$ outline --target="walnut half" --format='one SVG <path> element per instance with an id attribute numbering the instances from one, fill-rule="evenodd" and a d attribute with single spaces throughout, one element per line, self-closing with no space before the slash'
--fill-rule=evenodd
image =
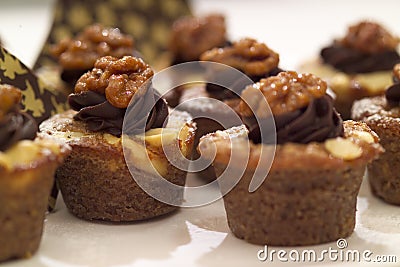
<path id="1" fill-rule="evenodd" d="M 21 91 L 17 88 L 13 86 L 6 84 L 1 84 L 0 87 L 0 120 L 12 109 L 20 103 L 22 96 Z"/>
<path id="2" fill-rule="evenodd" d="M 187 61 L 198 60 L 202 53 L 212 48 L 224 45 L 226 41 L 226 28 L 224 15 L 219 14 L 210 14 L 203 17 L 183 17 L 174 22 L 172 29 L 169 47 L 174 57 L 181 61 Z"/>
<path id="3" fill-rule="evenodd" d="M 96 61 L 93 69 L 80 77 L 75 86 L 75 93 L 79 93 L 88 90 L 97 92 L 101 94 L 105 94 L 106 98 L 110 103 L 112 105 L 119 108 L 126 108 L 133 96 L 144 83 L 153 76 L 154 73 L 150 66 L 141 59 L 131 56 L 125 56 L 120 59 L 110 56 L 105 56 Z"/>
<path id="4" fill-rule="evenodd" d="M 339 41 L 342 45 L 353 48 L 361 52 L 369 54 L 373 54 L 388 51 L 396 50 L 399 43 L 399 39 L 392 35 L 385 29 L 380 25 L 376 23 L 367 21 L 363 21 L 359 23 L 351 26 L 348 29 L 347 35 L 340 41 Z"/>
<path id="5" fill-rule="evenodd" d="M 233 45 L 222 48 L 214 48 L 205 52 L 201 55 L 200 59 L 206 61 L 211 61 L 225 64 L 240 70 L 250 76 L 261 76 L 271 71 L 278 66 L 279 60 L 279 55 L 271 49 L 265 44 L 250 38 L 245 38 L 233 43 Z"/>
<path id="6" fill-rule="evenodd" d="M 62 65 L 64 69 L 88 69 L 92 68 L 96 60 L 100 57 L 109 55 L 120 58 L 126 55 L 132 55 L 134 51 L 134 41 L 132 37 L 123 33 L 117 28 L 106 28 L 99 24 L 95 24 L 87 27 L 73 39 L 69 38 L 63 39 L 57 44 L 51 46 L 50 51 L 53 56 L 59 60 L 60 65 Z"/>
<path id="7" fill-rule="evenodd" d="M 241 102 L 239 106 L 239 112 L 244 116 L 252 116 L 254 111 L 256 116 L 265 117 L 266 107 L 266 102 L 268 103 L 271 110 L 274 115 L 278 115 L 293 111 L 306 106 L 310 103 L 312 99 L 321 97 L 326 94 L 327 87 L 327 83 L 321 79 L 312 74 L 299 74 L 293 71 L 288 71 L 286 72 L 282 72 L 277 75 L 262 79 L 258 82 L 252 85 L 246 87 L 241 96 L 243 100 Z M 259 98 L 259 90 L 265 98 L 265 100 Z"/>

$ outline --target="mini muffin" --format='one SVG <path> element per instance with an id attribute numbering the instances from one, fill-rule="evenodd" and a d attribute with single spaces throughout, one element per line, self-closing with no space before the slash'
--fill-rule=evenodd
<path id="1" fill-rule="evenodd" d="M 191 154 L 196 128 L 189 114 L 182 112 L 175 112 L 168 117 L 168 108 L 164 100 L 157 98 L 156 92 L 148 83 L 153 75 L 152 69 L 142 59 L 129 56 L 119 59 L 108 56 L 97 60 L 92 71 L 86 73 L 77 82 L 74 94 L 69 95 L 69 104 L 74 109 L 54 116 L 40 125 L 40 129 L 44 137 L 57 138 L 72 146 L 72 152 L 63 165 L 57 170 L 56 179 L 66 205 L 70 212 L 80 218 L 91 220 L 104 220 L 117 222 L 147 219 L 175 211 L 178 207 L 157 200 L 148 194 L 136 183 L 137 179 L 144 179 L 164 195 L 170 194 L 171 203 L 181 203 L 183 199 L 183 189 L 165 193 L 163 188 L 157 188 L 157 178 L 160 177 L 176 185 L 184 186 L 186 178 L 186 171 L 174 167 L 164 152 L 179 147 L 174 156 L 178 157 L 179 150 L 185 157 Z M 123 131 L 123 123 L 126 116 L 125 127 L 128 131 Z"/>
<path id="2" fill-rule="evenodd" d="M 191 85 L 187 86 L 184 90 L 180 90 L 179 94 L 174 94 L 179 100 L 172 100 L 167 97 L 167 102 L 179 103 L 178 109 L 186 111 L 193 115 L 198 128 L 195 140 L 196 147 L 200 138 L 205 134 L 241 124 L 235 113 L 235 109 L 239 102 L 239 97 L 242 90 L 248 85 L 265 77 L 275 75 L 282 70 L 278 67 L 279 61 L 279 55 L 265 44 L 250 38 L 245 38 L 221 48 L 214 48 L 203 53 L 200 58 L 203 61 L 213 62 L 223 64 L 230 67 L 219 67 L 205 64 L 205 77 L 208 83 Z M 211 166 L 198 174 L 204 179 L 208 181 L 216 179 Z M 196 159 L 200 156 L 195 149 L 193 157 Z M 226 87 L 218 85 L 224 84 Z"/>
<path id="3" fill-rule="evenodd" d="M 393 204 L 400 205 L 400 147 L 399 143 L 400 133 L 400 64 L 397 64 L 393 70 L 394 84 L 387 88 L 385 95 L 367 98 L 355 102 L 352 109 L 352 116 L 354 120 L 359 120 L 364 122 L 379 135 L 381 143 L 385 150 L 379 159 L 368 165 L 368 177 L 373 194 L 387 202 Z"/>
<path id="4" fill-rule="evenodd" d="M 334 40 L 332 44 L 322 49 L 320 53 L 320 58 L 307 63 L 300 67 L 300 71 L 310 72 L 315 74 L 326 80 L 331 89 L 336 93 L 335 107 L 345 120 L 351 117 L 350 112 L 352 105 L 355 100 L 370 96 L 374 96 L 383 94 L 385 89 L 391 84 L 391 70 L 395 64 L 400 62 L 399 47 L 399 38 L 394 36 L 377 23 L 368 21 L 362 21 L 349 27 L 347 34 L 344 38 L 338 40 Z"/>
<path id="5" fill-rule="evenodd" d="M 237 184 L 223 198 L 229 226 L 234 235 L 251 243 L 282 246 L 313 245 L 332 241 L 349 236 L 354 231 L 357 195 L 364 175 L 366 164 L 377 157 L 382 150 L 379 144 L 377 135 L 361 122 L 343 121 L 333 107 L 333 100 L 326 92 L 327 84 L 312 74 L 298 74 L 294 72 L 282 72 L 276 76 L 268 78 L 248 87 L 243 91 L 239 111 L 247 127 L 243 125 L 226 130 L 209 134 L 201 138 L 199 148 L 203 157 L 211 158 L 215 145 L 216 153 L 213 163 L 218 178 L 225 171 L 239 175 Z M 271 129 L 260 128 L 255 118 L 263 125 L 262 121 L 275 120 L 277 146 L 269 136 Z M 266 173 L 261 184 L 255 191 L 249 192 L 249 186 L 257 168 L 259 173 Z M 275 151 L 275 155 L 271 165 L 261 160 L 263 154 Z M 233 182 L 234 177 L 224 177 L 230 181 L 218 181 L 222 187 Z M 267 112 L 264 101 L 268 101 L 272 114 Z M 237 169 L 243 161 L 246 167 L 245 171 Z M 246 152 L 245 148 L 249 148 L 249 159 Z"/>
<path id="6" fill-rule="evenodd" d="M 34 119 L 29 115 L 20 111 L 21 90 L 9 85 L 0 85 L 0 206 L 0 261 L 31 256 L 36 252 L 40 244 L 48 200 L 53 183 L 55 170 L 64 157 L 68 152 L 68 147 L 57 144 L 53 142 L 35 139 L 37 130 L 37 125 Z"/>
<path id="7" fill-rule="evenodd" d="M 86 72 L 92 69 L 96 60 L 99 58 L 107 55 L 120 58 L 127 55 L 137 55 L 134 46 L 134 39 L 129 35 L 124 34 L 117 28 L 107 28 L 99 24 L 95 24 L 86 27 L 82 31 L 73 38 L 67 38 L 62 40 L 58 43 L 51 46 L 50 51 L 53 57 L 56 58 L 61 69 L 61 79 L 67 83 L 70 92 L 72 91 L 77 80 Z"/>

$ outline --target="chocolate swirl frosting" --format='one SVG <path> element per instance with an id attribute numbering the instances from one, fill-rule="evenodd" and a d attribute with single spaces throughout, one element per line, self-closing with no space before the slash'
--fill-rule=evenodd
<path id="1" fill-rule="evenodd" d="M 332 138 L 343 135 L 343 129 L 342 120 L 340 116 L 333 107 L 333 99 L 328 95 L 321 96 L 323 97 L 313 99 L 307 106 L 300 109 L 295 110 L 291 112 L 273 116 L 274 121 L 275 120 L 277 144 L 282 144 L 288 142 L 292 142 L 306 144 L 312 142 L 321 142 L 329 138 Z M 264 143 L 268 144 L 274 141 L 264 137 L 262 141 L 260 127 L 255 118 L 256 117 L 244 117 L 243 120 L 249 130 L 249 138 L 255 143 Z M 260 123 L 262 126 L 265 122 L 268 126 L 267 120 L 271 120 L 273 118 L 260 119 Z M 266 132 L 262 135 L 267 137 L 271 135 L 267 133 L 272 129 L 266 129 L 261 126 Z"/>
<path id="2" fill-rule="evenodd" d="M 331 45 L 322 49 L 320 54 L 324 62 L 325 63 L 330 65 L 339 70 L 349 74 L 360 73 L 366 73 L 378 71 L 382 71 L 391 70 L 395 64 L 400 62 L 400 55 L 394 50 L 388 51 L 384 51 L 377 53 L 371 54 L 362 52 L 350 47 L 346 47 L 338 43 L 335 43 Z"/>
<path id="3" fill-rule="evenodd" d="M 206 83 L 206 89 L 209 94 L 214 98 L 221 100 L 229 99 L 234 98 L 238 98 L 245 87 L 251 84 L 259 81 L 260 79 L 268 77 L 277 75 L 284 70 L 280 69 L 282 68 L 277 67 L 270 71 L 260 76 L 259 75 L 247 76 L 241 73 L 233 73 L 228 69 L 225 74 L 220 72 L 212 73 L 207 77 L 210 82 Z M 217 84 L 223 84 L 227 86 L 226 88 Z"/>
<path id="4" fill-rule="evenodd" d="M 396 36 L 394 36 L 381 25 L 372 21 L 360 21 L 360 22 L 349 27 L 346 35 L 342 39 L 333 41 L 333 44 L 321 50 L 321 56 L 324 62 L 348 74 L 361 73 L 365 73 L 390 70 L 396 63 L 400 62 L 400 56 L 397 51 L 399 40 Z"/>
<path id="5" fill-rule="evenodd" d="M 37 123 L 31 116 L 26 113 L 20 111 L 19 108 L 15 108 L 9 112 L 1 119 L 0 124 L 0 151 L 4 151 L 10 147 L 14 144 L 21 140 L 33 140 L 36 136 L 38 129 Z"/>
<path id="6" fill-rule="evenodd" d="M 385 92 L 385 95 L 386 99 L 390 105 L 395 106 L 400 106 L 400 80 L 395 76 L 394 75 L 393 80 L 394 84 L 387 88 Z"/>
<path id="7" fill-rule="evenodd" d="M 276 75 L 283 71 L 278 67 L 279 61 L 279 54 L 272 50 L 265 44 L 250 38 L 245 38 L 238 41 L 227 43 L 224 47 L 218 48 L 214 48 L 203 53 L 200 58 L 201 60 L 222 63 L 238 70 L 238 74 L 234 73 L 228 68 L 220 68 L 216 69 L 209 67 L 206 88 L 208 92 L 212 97 L 220 100 L 239 97 L 243 89 L 248 85 L 257 82 L 262 78 Z M 220 84 L 224 85 L 228 88 L 218 85 Z M 244 74 L 248 76 L 247 78 Z"/>
<path id="8" fill-rule="evenodd" d="M 157 91 L 150 87 L 143 96 L 139 96 L 133 98 L 130 105 L 126 108 L 118 108 L 110 104 L 106 99 L 105 95 L 97 93 L 93 91 L 86 91 L 79 93 L 69 95 L 68 101 L 72 109 L 79 112 L 73 118 L 87 123 L 88 129 L 94 132 L 103 131 L 119 137 L 121 136 L 125 114 L 129 115 L 128 126 L 129 134 L 138 134 L 153 128 L 163 127 L 166 124 L 168 115 L 168 108 L 165 102 L 159 95 Z"/>

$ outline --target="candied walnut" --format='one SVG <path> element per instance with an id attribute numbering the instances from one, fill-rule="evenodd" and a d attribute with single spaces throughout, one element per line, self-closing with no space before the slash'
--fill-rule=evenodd
<path id="1" fill-rule="evenodd" d="M 6 114 L 16 106 L 20 103 L 22 96 L 20 89 L 17 88 L 11 85 L 5 84 L 1 84 L 0 87 L 0 120 L 2 119 L 5 114 Z"/>
<path id="2" fill-rule="evenodd" d="M 50 51 L 53 56 L 57 58 L 64 69 L 88 69 L 92 68 L 96 60 L 101 57 L 108 55 L 120 58 L 126 55 L 132 55 L 134 51 L 134 42 L 132 37 L 128 35 L 122 34 L 118 28 L 106 28 L 98 24 L 94 24 L 84 29 L 81 33 L 77 35 L 75 39 L 64 39 L 56 45 L 51 46 Z"/>
<path id="3" fill-rule="evenodd" d="M 279 60 L 279 54 L 278 54 L 272 50 L 266 45 L 250 38 L 246 38 L 233 43 L 232 46 L 221 48 L 214 48 L 205 52 L 201 55 L 200 59 L 206 61 L 212 61 L 228 65 L 242 71 L 246 74 L 252 76 L 261 76 L 271 71 L 278 66 Z"/>
<path id="4" fill-rule="evenodd" d="M 94 91 L 105 95 L 107 100 L 114 106 L 120 108 L 126 108 L 133 96 L 144 83 L 154 75 L 153 70 L 142 59 L 131 56 L 125 56 L 120 59 L 110 56 L 107 56 L 100 58 L 95 62 L 93 70 L 82 75 L 75 86 L 75 93 L 79 93 L 85 91 Z"/>
<path id="5" fill-rule="evenodd" d="M 170 41 L 170 49 L 176 61 L 187 61 L 198 60 L 202 53 L 212 48 L 224 45 L 226 41 L 226 33 L 225 18 L 219 14 L 211 14 L 204 17 L 184 17 L 174 22 L 172 29 Z"/>
<path id="6" fill-rule="evenodd" d="M 396 50 L 397 46 L 399 43 L 399 39 L 390 34 L 389 32 L 380 25 L 373 22 L 363 21 L 355 25 L 349 27 L 347 34 L 343 39 L 339 42 L 345 46 L 353 48 L 358 50 L 364 53 L 371 54 L 383 52 L 388 51 Z"/>
<path id="7" fill-rule="evenodd" d="M 393 74 L 394 80 L 398 81 L 399 83 L 400 81 L 400 63 L 398 64 L 396 64 L 393 68 Z"/>
<path id="8" fill-rule="evenodd" d="M 247 86 L 245 90 L 241 93 L 242 100 L 239 105 L 239 112 L 244 116 L 250 117 L 254 114 L 261 117 L 265 117 L 267 113 L 264 99 L 259 99 L 259 90 L 265 98 L 273 114 L 278 115 L 290 112 L 306 106 L 309 104 L 312 99 L 321 97 L 326 94 L 327 84 L 326 82 L 312 74 L 299 74 L 293 71 L 289 71 L 287 72 L 282 72 L 277 75 L 262 79 L 258 82 L 252 85 Z"/>

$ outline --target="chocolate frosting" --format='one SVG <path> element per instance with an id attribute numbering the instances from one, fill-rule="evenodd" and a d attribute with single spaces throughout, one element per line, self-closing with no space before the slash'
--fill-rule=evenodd
<path id="1" fill-rule="evenodd" d="M 283 144 L 287 142 L 292 142 L 306 144 L 312 142 L 321 142 L 329 138 L 333 138 L 339 136 L 343 136 L 343 122 L 340 116 L 333 107 L 333 99 L 328 95 L 312 100 L 308 106 L 285 114 L 278 115 L 273 117 L 275 121 L 276 131 L 276 140 L 277 144 Z M 267 121 L 273 118 L 259 119 L 261 127 L 259 125 L 254 117 L 244 117 L 243 120 L 249 129 L 249 138 L 255 143 L 264 143 L 269 144 L 274 141 L 267 138 L 271 136 L 272 129 L 268 129 L 262 125 L 270 125 Z M 264 138 L 262 141 L 260 128 L 264 130 L 263 134 Z"/>
<path id="2" fill-rule="evenodd" d="M 385 91 L 385 96 L 389 104 L 395 106 L 399 106 L 400 104 L 400 82 L 396 82 Z M 393 80 L 396 81 L 396 79 Z"/>
<path id="3" fill-rule="evenodd" d="M 382 71 L 391 70 L 395 64 L 400 62 L 400 55 L 395 51 L 386 51 L 379 53 L 373 54 L 369 54 L 363 53 L 353 48 L 346 47 L 337 43 L 335 43 L 332 45 L 322 49 L 320 54 L 322 58 L 325 63 L 330 65 L 339 70 L 349 74 L 360 73 L 366 73 L 378 71 Z"/>
<path id="4" fill-rule="evenodd" d="M 7 113 L 0 122 L 0 151 L 4 151 L 11 146 L 17 142 L 21 140 L 33 140 L 36 136 L 38 130 L 38 126 L 34 118 L 27 114 L 28 113 L 20 112 L 17 108 L 12 111 Z"/>
<path id="5" fill-rule="evenodd" d="M 135 134 L 142 133 L 152 128 L 162 127 L 166 124 L 168 115 L 168 108 L 165 102 L 159 95 L 157 91 L 150 87 L 143 96 L 134 97 L 127 109 L 119 108 L 115 107 L 109 103 L 104 95 L 91 91 L 87 91 L 76 94 L 70 94 L 68 98 L 69 103 L 72 109 L 78 111 L 74 119 L 86 122 L 89 130 L 96 132 L 103 131 L 119 137 L 122 133 L 122 130 L 125 114 L 129 115 L 129 134 Z"/>
<path id="6" fill-rule="evenodd" d="M 206 83 L 206 89 L 210 96 L 217 99 L 221 100 L 240 97 L 241 93 L 245 88 L 247 86 L 251 84 L 259 81 L 260 79 L 278 75 L 283 70 L 277 67 L 271 71 L 261 76 L 250 76 L 246 78 L 248 76 L 241 75 L 235 79 L 235 77 L 229 77 L 229 82 L 233 81 L 232 82 L 228 89 L 222 86 L 218 85 L 218 83 L 221 84 L 221 81 L 218 81 L 221 76 L 223 76 L 223 73 L 213 73 L 213 77 L 209 77 L 210 82 Z M 222 83 L 227 85 L 227 81 L 222 77 Z M 215 80 L 215 82 L 212 81 Z"/>

